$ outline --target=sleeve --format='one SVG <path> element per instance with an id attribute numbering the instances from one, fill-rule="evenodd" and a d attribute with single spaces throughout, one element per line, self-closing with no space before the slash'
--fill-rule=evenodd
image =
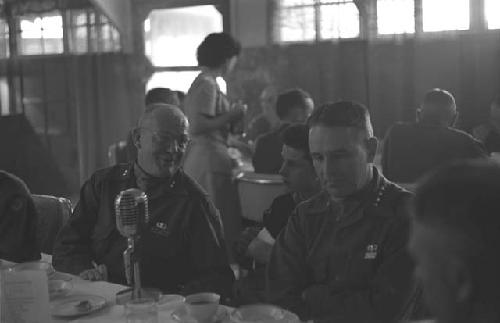
<path id="1" fill-rule="evenodd" d="M 298 215 L 293 215 L 286 226 L 278 237 L 274 246 L 267 269 L 266 285 L 268 301 L 287 309 L 297 314 L 302 318 L 307 314 L 305 304 L 302 300 L 301 295 L 307 285 L 306 248 L 303 226 Z"/>
<path id="2" fill-rule="evenodd" d="M 94 257 L 91 247 L 91 235 L 97 216 L 98 200 L 95 191 L 95 176 L 85 183 L 80 192 L 80 199 L 72 215 L 60 231 L 55 241 L 53 257 L 53 263 L 56 270 L 77 275 L 83 271 L 92 267 L 91 263 Z"/>
<path id="3" fill-rule="evenodd" d="M 189 115 L 187 116 L 191 119 L 195 117 L 200 114 L 207 116 L 216 116 L 217 85 L 209 80 L 205 79 L 200 79 L 199 81 L 191 91 L 189 94 L 188 105 L 186 109 Z"/>
<path id="4" fill-rule="evenodd" d="M 218 293 L 224 298 L 230 297 L 234 280 L 234 275 L 227 259 L 226 248 L 223 237 L 222 224 L 219 214 L 213 204 L 207 201 L 203 201 L 200 208 L 194 208 L 196 214 L 191 215 L 194 220 L 191 226 L 191 243 L 189 251 L 191 260 L 194 265 L 195 276 L 186 285 L 182 294 L 189 294 L 199 292 L 210 291 Z"/>
<path id="5" fill-rule="evenodd" d="M 407 249 L 409 230 L 409 209 L 408 205 L 409 199 L 405 197 L 402 202 L 397 204 L 396 211 L 396 218 L 388 227 L 385 233 L 382 252 L 380 256 L 380 263 L 377 269 L 370 289 L 357 291 L 345 291 L 337 294 L 332 288 L 320 286 L 314 286 L 310 291 L 306 291 L 305 298 L 308 309 L 313 313 L 324 313 L 318 317 L 314 317 L 314 321 L 321 322 L 349 323 L 358 322 L 372 322 L 383 323 L 396 321 L 408 299 L 412 288 L 413 263 Z"/>

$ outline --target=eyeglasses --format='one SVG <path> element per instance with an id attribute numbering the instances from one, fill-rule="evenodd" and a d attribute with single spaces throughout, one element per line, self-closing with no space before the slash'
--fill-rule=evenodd
<path id="1" fill-rule="evenodd" d="M 166 148 L 169 151 L 181 151 L 185 150 L 189 142 L 189 138 L 187 134 L 174 135 L 174 134 L 167 132 L 161 132 L 152 130 L 152 129 L 141 127 L 140 130 L 145 130 L 150 131 L 152 135 L 153 143 L 158 146 Z"/>

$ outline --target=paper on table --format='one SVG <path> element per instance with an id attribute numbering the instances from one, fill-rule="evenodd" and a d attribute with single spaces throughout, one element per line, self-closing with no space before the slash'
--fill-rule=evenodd
<path id="1" fill-rule="evenodd" d="M 1 272 L 1 322 L 10 323 L 43 323 L 50 322 L 48 285 L 46 272 L 37 270 L 9 271 L 5 270 Z"/>

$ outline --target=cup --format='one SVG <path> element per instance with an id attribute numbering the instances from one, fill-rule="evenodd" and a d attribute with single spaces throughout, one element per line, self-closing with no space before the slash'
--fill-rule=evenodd
<path id="1" fill-rule="evenodd" d="M 138 298 L 130 301 L 125 304 L 126 323 L 158 323 L 158 312 L 156 304 L 153 298 Z"/>
<path id="2" fill-rule="evenodd" d="M 185 301 L 185 299 L 183 296 L 174 294 L 168 294 L 164 295 L 161 295 L 159 300 L 157 303 L 158 311 L 164 312 L 168 312 L 173 311 L 179 308 L 184 305 Z"/>
<path id="3" fill-rule="evenodd" d="M 216 315 L 220 300 L 220 295 L 213 293 L 198 293 L 187 296 L 185 301 L 186 305 L 187 313 L 201 323 L 207 323 L 211 322 Z"/>

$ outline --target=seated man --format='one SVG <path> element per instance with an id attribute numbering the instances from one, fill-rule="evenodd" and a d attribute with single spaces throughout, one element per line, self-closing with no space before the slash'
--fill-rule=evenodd
<path id="1" fill-rule="evenodd" d="M 249 122 L 248 127 L 246 133 L 246 138 L 251 141 L 254 141 L 259 136 L 269 132 L 276 128 L 279 124 L 279 119 L 275 110 L 277 95 L 276 89 L 272 86 L 267 86 L 261 93 L 259 100 L 261 109 L 261 113 L 256 116 Z"/>
<path id="2" fill-rule="evenodd" d="M 412 262 L 406 250 L 409 220 L 407 204 L 412 195 L 385 179 L 373 164 L 377 146 L 368 111 L 364 106 L 353 102 L 343 101 L 322 106 L 311 115 L 308 122 L 310 128 L 309 145 L 314 166 L 324 191 L 311 199 L 300 204 L 286 226 L 278 237 L 268 265 L 268 288 L 270 301 L 294 311 L 304 320 L 312 319 L 316 322 L 393 322 L 402 309 L 411 287 Z"/>
<path id="3" fill-rule="evenodd" d="M 34 203 L 29 190 L 26 185 L 22 180 L 11 174 L 4 171 L 0 171 L 0 259 L 18 263 L 39 260 L 41 257 L 37 241 L 37 214 Z"/>
<path id="4" fill-rule="evenodd" d="M 489 153 L 496 152 L 500 152 L 500 96 L 499 94 L 491 104 L 490 108 L 489 119 L 487 123 L 479 126 L 474 129 L 473 132 L 474 137 L 483 143 Z"/>
<path id="5" fill-rule="evenodd" d="M 390 128 L 385 138 L 382 157 L 383 173 L 389 179 L 401 183 L 412 183 L 428 171 L 447 162 L 460 159 L 479 158 L 486 158 L 487 154 L 482 144 L 466 133 L 453 128 L 457 115 L 455 100 L 449 92 L 439 89 L 433 89 L 426 94 L 422 107 L 418 112 L 416 124 L 397 124 Z"/>
<path id="6" fill-rule="evenodd" d="M 289 124 L 298 123 L 304 123 L 312 111 L 314 107 L 313 101 L 308 93 L 300 89 L 292 89 L 280 94 L 277 100 L 276 107 L 276 111 L 280 121 L 280 125 L 277 129 L 258 137 L 256 143 L 252 162 L 256 173 L 277 174 L 279 171 L 283 162 L 281 154 L 283 143 L 281 137 L 283 131 Z"/>
<path id="7" fill-rule="evenodd" d="M 58 236 L 54 250 L 53 263 L 57 270 L 74 274 L 90 279 L 101 279 L 105 277 L 102 270 L 93 270 L 94 265 L 104 266 L 110 282 L 122 284 L 126 283 L 122 254 L 126 247 L 126 239 L 116 230 L 114 203 L 116 196 L 123 190 L 135 187 L 147 193 L 149 204 L 150 221 L 141 237 L 142 251 L 142 281 L 144 286 L 158 288 L 167 293 L 181 293 L 186 294 L 199 291 L 211 291 L 228 295 L 234 278 L 227 260 L 219 215 L 205 193 L 179 166 L 187 144 L 187 119 L 177 107 L 160 104 L 147 107 L 132 135 L 138 151 L 138 157 L 135 163 L 119 165 L 96 172 L 83 186 L 79 201 L 69 221 L 63 228 Z"/>
<path id="8" fill-rule="evenodd" d="M 416 273 L 422 284 L 424 297 L 429 308 L 436 318 L 438 323 L 453 323 L 468 322 L 495 323 L 500 321 L 500 258 L 497 253 L 500 248 L 500 201 L 498 197 L 500 190 L 500 168 L 498 164 L 476 161 L 474 162 L 461 162 L 441 169 L 426 178 L 417 189 L 415 205 L 415 213 L 410 248 L 416 260 Z"/>

